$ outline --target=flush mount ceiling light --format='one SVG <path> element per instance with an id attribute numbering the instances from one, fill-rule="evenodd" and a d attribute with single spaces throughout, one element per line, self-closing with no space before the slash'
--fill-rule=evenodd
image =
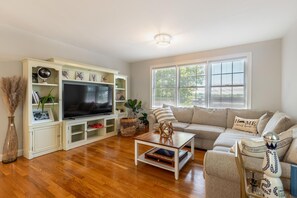
<path id="1" fill-rule="evenodd" d="M 169 46 L 172 39 L 171 35 L 163 33 L 161 33 L 156 35 L 155 35 L 154 39 L 155 39 L 157 45 L 161 47 L 165 47 Z"/>

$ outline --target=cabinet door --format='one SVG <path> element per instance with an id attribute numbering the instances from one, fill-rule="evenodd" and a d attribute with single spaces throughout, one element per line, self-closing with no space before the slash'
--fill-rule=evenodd
<path id="1" fill-rule="evenodd" d="M 60 126 L 59 124 L 57 125 L 48 126 L 35 128 L 33 130 L 33 152 L 41 152 L 49 150 L 58 150 L 60 145 Z"/>

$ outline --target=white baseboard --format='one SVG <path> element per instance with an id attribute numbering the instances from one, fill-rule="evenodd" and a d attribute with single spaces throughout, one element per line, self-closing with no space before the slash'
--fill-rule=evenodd
<path id="1" fill-rule="evenodd" d="M 23 154 L 23 149 L 19 149 L 18 152 L 18 157 L 22 156 Z M 2 161 L 2 154 L 0 154 L 0 161 Z"/>

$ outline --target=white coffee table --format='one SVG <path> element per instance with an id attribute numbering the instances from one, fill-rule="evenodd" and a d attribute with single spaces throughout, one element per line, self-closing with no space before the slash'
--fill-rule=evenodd
<path id="1" fill-rule="evenodd" d="M 172 136 L 172 141 L 170 141 L 160 137 L 159 133 L 155 132 L 149 132 L 135 137 L 135 163 L 136 167 L 138 165 L 138 161 L 152 165 L 175 173 L 175 179 L 178 180 L 179 176 L 179 172 L 190 159 L 194 160 L 194 140 L 195 134 L 182 132 L 175 132 Z M 164 149 L 169 150 L 174 152 L 174 167 L 173 167 L 169 165 L 163 164 L 153 160 L 145 158 L 145 153 L 139 155 L 139 144 L 147 145 L 150 146 Z M 179 161 L 179 151 L 186 146 L 186 145 L 191 142 L 191 150 L 183 160 Z"/>

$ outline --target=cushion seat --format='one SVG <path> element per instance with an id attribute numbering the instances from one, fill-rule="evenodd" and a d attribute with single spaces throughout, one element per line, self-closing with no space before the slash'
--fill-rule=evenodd
<path id="1" fill-rule="evenodd" d="M 230 148 L 231 147 L 235 144 L 236 141 L 238 141 L 243 138 L 248 138 L 255 137 L 255 135 L 254 134 L 241 131 L 232 129 L 226 129 L 225 133 L 221 134 L 217 139 L 214 144 L 215 147 L 219 146 L 228 147 Z"/>
<path id="2" fill-rule="evenodd" d="M 189 123 L 179 122 L 175 122 L 177 123 L 172 123 L 173 127 L 175 131 L 184 131 L 184 129 L 190 125 Z"/>
<path id="3" fill-rule="evenodd" d="M 186 132 L 197 134 L 196 135 L 197 138 L 206 139 L 210 139 L 214 140 L 218 138 L 218 136 L 222 133 L 224 133 L 225 129 L 226 128 L 216 126 L 206 125 L 195 124 L 191 124 L 183 130 Z"/>

